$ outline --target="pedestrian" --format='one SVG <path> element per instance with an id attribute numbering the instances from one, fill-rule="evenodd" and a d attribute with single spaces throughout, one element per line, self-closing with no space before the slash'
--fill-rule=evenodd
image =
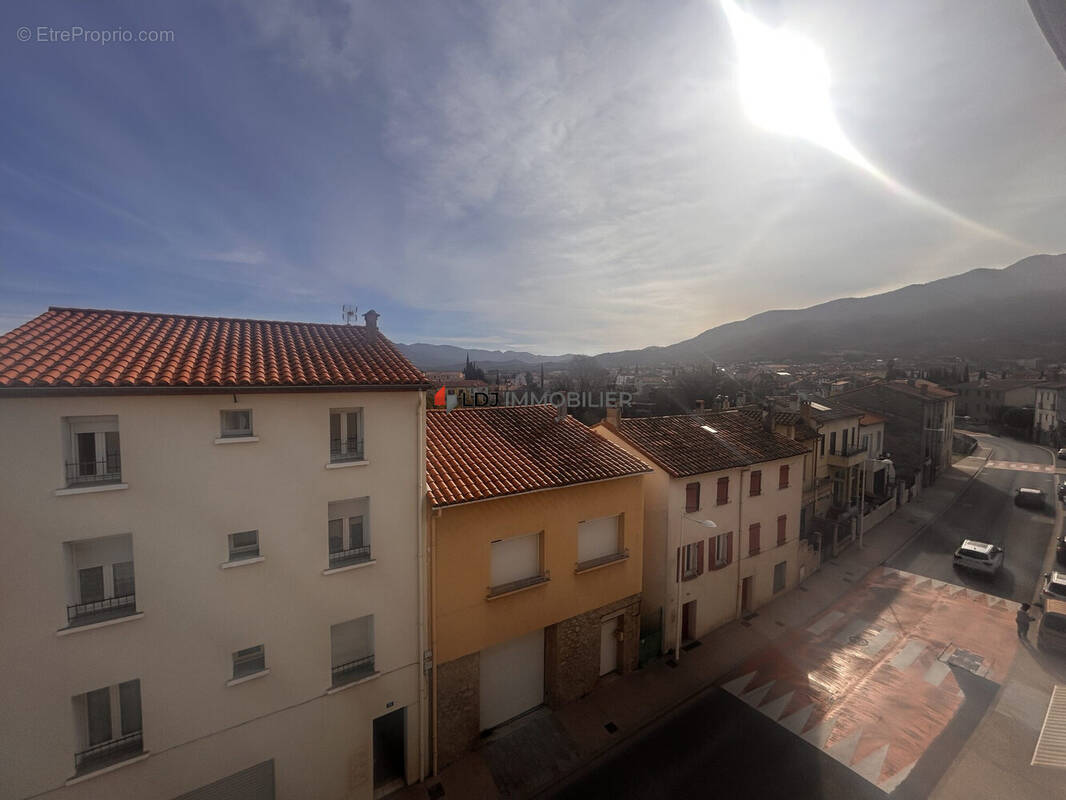
<path id="1" fill-rule="evenodd" d="M 1030 622 L 1036 619 L 1029 616 L 1028 611 L 1031 605 L 1027 603 L 1023 603 L 1018 611 L 1016 617 L 1017 631 L 1019 639 L 1027 640 L 1028 633 Z"/>

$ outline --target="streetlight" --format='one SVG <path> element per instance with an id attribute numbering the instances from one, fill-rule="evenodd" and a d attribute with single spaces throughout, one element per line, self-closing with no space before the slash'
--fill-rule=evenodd
<path id="1" fill-rule="evenodd" d="M 675 662 L 679 662 L 681 638 L 681 590 L 682 572 L 680 560 L 681 549 L 685 547 L 683 532 L 683 523 L 687 520 L 709 529 L 718 528 L 712 520 L 694 518 L 683 512 L 680 518 L 679 529 L 679 554 L 678 567 L 676 571 L 676 614 L 675 637 L 675 649 L 674 658 Z"/>

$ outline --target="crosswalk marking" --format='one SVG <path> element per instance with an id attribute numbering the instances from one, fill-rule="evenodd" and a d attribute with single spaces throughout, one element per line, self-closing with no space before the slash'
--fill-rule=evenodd
<path id="1" fill-rule="evenodd" d="M 998 461 L 992 460 L 986 463 L 986 468 L 1007 470 L 1051 473 L 1055 473 L 1055 467 L 1051 465 L 1028 462 L 1020 462 Z"/>

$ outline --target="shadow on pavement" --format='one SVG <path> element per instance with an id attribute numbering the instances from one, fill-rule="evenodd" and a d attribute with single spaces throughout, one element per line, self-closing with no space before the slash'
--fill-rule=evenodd
<path id="1" fill-rule="evenodd" d="M 904 800 L 924 800 L 930 796 L 934 788 L 948 768 L 954 761 L 980 723 L 1000 687 L 995 683 L 954 665 L 948 665 L 964 695 L 964 701 L 947 726 L 925 751 L 909 775 L 890 796 Z"/>

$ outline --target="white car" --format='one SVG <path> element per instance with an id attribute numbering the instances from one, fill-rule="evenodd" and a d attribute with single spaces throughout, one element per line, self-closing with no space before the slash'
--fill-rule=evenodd
<path id="1" fill-rule="evenodd" d="M 1066 448 L 1062 448 L 1057 451 L 1057 455 L 1059 459 L 1066 459 Z"/>
<path id="2" fill-rule="evenodd" d="M 1042 593 L 1045 597 L 1066 600 L 1066 572 L 1055 571 L 1044 574 L 1044 581 Z"/>
<path id="3" fill-rule="evenodd" d="M 991 575 L 995 574 L 1003 564 L 1004 556 L 1003 549 L 991 544 L 967 539 L 963 541 L 953 555 L 953 566 L 967 569 Z"/>

